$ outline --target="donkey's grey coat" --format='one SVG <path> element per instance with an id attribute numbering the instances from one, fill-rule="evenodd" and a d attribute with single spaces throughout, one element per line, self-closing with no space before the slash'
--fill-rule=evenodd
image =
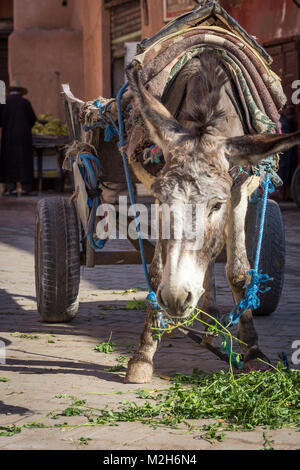
<path id="1" fill-rule="evenodd" d="M 249 196 L 258 185 L 258 177 L 253 177 L 231 192 L 232 182 L 229 171 L 234 165 L 255 165 L 265 157 L 291 147 L 300 142 L 300 132 L 287 135 L 244 135 L 242 122 L 226 92 L 226 88 L 234 93 L 233 87 L 216 54 L 208 53 L 194 59 L 186 66 L 182 74 L 183 86 L 186 86 L 186 95 L 177 121 L 162 103 L 150 94 L 140 81 L 138 70 L 131 66 L 127 71 L 130 86 L 153 141 L 162 148 L 166 163 L 161 173 L 152 184 L 151 190 L 159 205 L 175 207 L 178 214 L 184 218 L 186 204 L 193 205 L 199 209 L 201 221 L 198 234 L 202 241 L 193 247 L 184 234 L 184 223 L 176 222 L 177 231 L 183 231 L 179 239 L 172 238 L 167 240 L 160 236 L 156 244 L 155 253 L 150 269 L 150 281 L 159 303 L 170 317 L 182 319 L 190 313 L 202 295 L 203 309 L 217 314 L 214 291 L 213 269 L 214 261 L 226 243 L 227 255 L 226 274 L 236 303 L 244 297 L 244 285 L 247 277 L 246 272 L 249 268 L 245 244 L 245 220 Z M 152 359 L 157 347 L 157 340 L 153 339 L 153 327 L 158 325 L 156 311 L 149 306 L 147 310 L 147 316 L 138 351 L 129 362 L 126 382 L 144 383 L 151 380 L 153 369 Z M 258 338 L 253 323 L 252 312 L 248 309 L 239 319 L 238 336 L 245 344 L 244 364 L 249 365 L 258 357 L 264 357 L 258 347 Z M 159 217 L 160 230 L 164 219 L 164 210 Z"/>

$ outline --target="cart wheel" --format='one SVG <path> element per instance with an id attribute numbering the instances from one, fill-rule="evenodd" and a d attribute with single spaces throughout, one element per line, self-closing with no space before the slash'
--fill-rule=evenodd
<path id="1" fill-rule="evenodd" d="M 266 214 L 259 266 L 263 273 L 268 275 L 274 280 L 265 283 L 263 287 L 272 287 L 269 291 L 260 295 L 260 307 L 252 312 L 256 316 L 269 315 L 276 310 L 280 299 L 284 280 L 285 258 L 285 238 L 284 227 L 281 212 L 278 204 L 272 200 L 267 200 Z M 247 253 L 251 268 L 255 267 L 254 266 L 262 205 L 262 200 L 249 203 L 246 221 L 246 239 Z"/>
<path id="2" fill-rule="evenodd" d="M 79 305 L 78 296 L 80 277 L 80 256 L 79 233 L 77 214 L 74 205 L 69 203 L 67 199 L 62 197 L 54 197 L 40 200 L 37 206 L 36 213 L 35 254 L 35 276 L 37 305 L 41 321 L 47 322 L 68 322 L 75 317 Z"/>
<path id="3" fill-rule="evenodd" d="M 291 189 L 292 197 L 295 202 L 300 209 L 300 164 L 296 169 L 293 175 L 291 183 Z"/>

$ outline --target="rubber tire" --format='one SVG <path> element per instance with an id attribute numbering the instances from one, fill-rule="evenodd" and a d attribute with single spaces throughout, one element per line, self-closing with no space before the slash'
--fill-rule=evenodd
<path id="1" fill-rule="evenodd" d="M 298 207 L 300 208 L 300 164 L 296 169 L 293 175 L 291 183 L 291 189 L 292 197 Z"/>
<path id="2" fill-rule="evenodd" d="M 78 296 L 80 279 L 80 253 L 78 219 L 76 211 L 73 203 L 69 203 L 68 199 L 61 197 L 52 197 L 41 199 L 37 205 L 36 214 L 35 249 L 35 277 L 37 306 L 41 322 L 69 322 L 75 317 L 79 306 Z"/>
<path id="3" fill-rule="evenodd" d="M 279 205 L 274 200 L 267 200 L 266 214 L 259 266 L 263 274 L 268 274 L 274 280 L 263 284 L 262 288 L 269 286 L 271 289 L 267 292 L 260 295 L 260 306 L 252 312 L 256 316 L 264 316 L 269 315 L 276 310 L 280 299 L 284 281 L 285 261 L 285 234 L 283 221 Z M 246 221 L 246 243 L 248 258 L 252 269 L 254 266 L 260 220 L 262 201 L 249 203 Z"/>

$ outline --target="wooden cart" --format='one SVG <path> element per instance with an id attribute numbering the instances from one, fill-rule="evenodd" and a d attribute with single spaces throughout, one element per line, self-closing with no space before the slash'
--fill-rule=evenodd
<path id="1" fill-rule="evenodd" d="M 127 231 L 127 226 L 134 218 L 127 216 L 127 225 L 121 225 L 119 221 L 120 208 L 116 206 L 117 221 L 116 219 L 117 230 L 125 234 L 134 249 L 125 251 L 118 251 L 94 250 L 88 242 L 76 207 L 76 202 L 71 202 L 65 197 L 42 198 L 37 205 L 36 220 L 35 253 L 35 269 L 37 304 L 41 320 L 48 322 L 59 322 L 70 321 L 78 311 L 78 296 L 80 277 L 80 266 L 94 267 L 96 265 L 109 265 L 140 264 L 141 260 L 138 240 L 129 237 Z M 122 165 L 120 154 L 116 145 L 116 141 L 108 143 L 104 142 L 103 130 L 99 128 L 94 133 L 93 143 L 97 145 L 97 149 L 101 157 L 102 175 L 103 181 L 111 183 L 125 183 L 125 175 Z M 79 119 L 81 109 L 84 103 L 73 96 L 68 85 L 63 85 L 62 97 L 65 109 L 68 128 L 71 141 L 82 141 L 84 132 Z M 151 263 L 155 247 L 152 241 L 144 239 L 144 250 L 147 263 Z M 146 197 L 138 200 L 149 206 L 155 200 L 151 197 Z"/>

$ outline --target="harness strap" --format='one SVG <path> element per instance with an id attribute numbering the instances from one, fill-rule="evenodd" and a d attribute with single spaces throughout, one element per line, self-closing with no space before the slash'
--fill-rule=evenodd
<path id="1" fill-rule="evenodd" d="M 121 102 L 122 96 L 128 87 L 128 83 L 125 83 L 118 93 L 116 101 L 117 103 L 118 120 L 119 126 L 118 135 L 119 133 L 119 140 L 118 147 L 122 157 L 124 168 L 126 180 L 128 188 L 129 197 L 133 212 L 133 216 L 136 224 L 137 231 L 142 263 L 147 284 L 149 290 L 152 297 L 156 299 L 156 295 L 151 286 L 145 257 L 142 237 L 141 235 L 140 224 L 138 221 L 138 217 L 135 205 L 134 194 L 129 168 L 126 151 L 125 153 L 124 149 L 126 142 L 124 128 L 124 123 L 122 115 Z"/>

